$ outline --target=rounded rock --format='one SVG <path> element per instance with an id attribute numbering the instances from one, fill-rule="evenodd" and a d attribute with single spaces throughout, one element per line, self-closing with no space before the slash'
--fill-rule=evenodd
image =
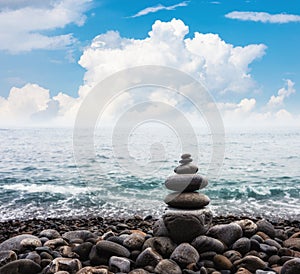
<path id="1" fill-rule="evenodd" d="M 142 267 L 149 266 L 156 267 L 157 264 L 163 259 L 162 256 L 155 251 L 150 247 L 148 248 L 147 248 L 140 254 L 139 255 L 136 260 L 136 264 L 138 267 Z"/>
<path id="2" fill-rule="evenodd" d="M 236 221 L 237 224 L 240 225 L 243 231 L 244 236 L 249 237 L 250 237 L 256 233 L 257 231 L 257 225 L 251 220 L 247 219 L 243 219 L 243 220 Z"/>
<path id="3" fill-rule="evenodd" d="M 203 235 L 196 237 L 192 242 L 192 246 L 194 246 L 200 254 L 201 253 L 208 251 L 213 251 L 217 253 L 223 253 L 224 249 L 224 244 L 220 241 L 219 240 L 208 236 Z"/>
<path id="4" fill-rule="evenodd" d="M 115 256 L 111 256 L 109 260 L 109 266 L 111 270 L 114 269 L 116 269 L 116 272 L 122 272 L 126 273 L 130 272 L 130 266 L 131 264 L 129 259 Z"/>
<path id="5" fill-rule="evenodd" d="M 155 236 L 168 237 L 169 235 L 168 229 L 166 228 L 163 218 L 160 218 L 154 223 L 153 228 L 153 233 Z"/>
<path id="6" fill-rule="evenodd" d="M 155 273 L 164 274 L 181 274 L 182 272 L 179 266 L 173 260 L 167 259 L 163 259 L 165 260 L 161 260 L 154 269 Z"/>
<path id="7" fill-rule="evenodd" d="M 228 247 L 232 245 L 235 241 L 242 237 L 243 231 L 242 233 L 242 229 L 238 224 L 234 223 L 229 223 L 231 224 L 222 224 L 211 227 L 207 233 L 207 235 L 218 239 L 228 246 Z"/>
<path id="8" fill-rule="evenodd" d="M 1 251 L 0 254 L 0 267 L 10 262 L 17 260 L 17 254 L 13 251 Z"/>
<path id="9" fill-rule="evenodd" d="M 291 260 L 290 260 L 284 263 L 284 265 L 282 267 L 281 274 L 293 274 L 300 273 L 300 258 L 296 258 Z"/>
<path id="10" fill-rule="evenodd" d="M 181 155 L 181 159 L 186 159 L 191 157 L 191 154 L 187 153 L 185 153 Z"/>
<path id="11" fill-rule="evenodd" d="M 177 246 L 169 237 L 153 237 L 146 240 L 143 246 L 143 250 L 144 250 L 149 247 L 150 247 L 159 253 L 163 258 L 167 258 L 170 256 Z"/>
<path id="12" fill-rule="evenodd" d="M 290 238 L 288 239 L 283 242 L 283 246 L 291 249 L 296 249 L 294 250 L 300 251 L 300 238 Z"/>
<path id="13" fill-rule="evenodd" d="M 175 208 L 188 209 L 199 209 L 203 208 L 210 203 L 210 199 L 206 195 L 196 192 L 185 192 L 183 193 L 177 192 L 173 193 L 168 194 L 164 200 L 164 202 L 170 206 Z"/>
<path id="14" fill-rule="evenodd" d="M 81 262 L 77 259 L 67 258 L 56 258 L 50 263 L 49 268 L 49 270 L 53 273 L 55 273 L 62 270 L 68 271 L 70 274 L 74 274 L 82 268 Z"/>
<path id="15" fill-rule="evenodd" d="M 85 242 L 81 244 L 76 246 L 72 249 L 72 251 L 79 255 L 80 259 L 83 261 L 88 260 L 89 254 L 91 250 L 91 249 L 93 246 L 93 244 L 89 242 Z"/>
<path id="16" fill-rule="evenodd" d="M 90 238 L 96 238 L 96 235 L 91 232 L 87 230 L 77 230 L 75 231 L 71 231 L 67 232 L 62 235 L 63 238 L 69 240 L 67 241 L 71 241 L 75 239 L 83 239 L 81 240 L 85 241 Z"/>
<path id="17" fill-rule="evenodd" d="M 250 251 L 251 247 L 251 242 L 248 238 L 244 237 L 243 237 L 239 239 L 232 245 L 232 249 L 236 250 L 237 251 L 243 255 L 247 254 L 246 253 Z"/>
<path id="18" fill-rule="evenodd" d="M 6 250 L 20 251 L 21 247 L 22 249 L 21 243 L 23 240 L 28 239 L 37 240 L 35 241 L 40 242 L 39 238 L 35 236 L 28 234 L 22 234 L 8 239 L 0 244 L 0 251 L 8 251 Z"/>
<path id="19" fill-rule="evenodd" d="M 27 238 L 23 239 L 20 243 L 21 250 L 27 250 L 25 249 L 33 250 L 38 247 L 41 247 L 42 245 L 41 241 L 39 240 L 41 239 L 35 238 Z"/>
<path id="20" fill-rule="evenodd" d="M 275 229 L 273 225 L 269 222 L 268 221 L 263 219 L 264 220 L 260 220 L 256 223 L 258 230 L 259 231 L 263 232 L 269 236 L 269 237 L 274 238 L 275 236 Z"/>
<path id="21" fill-rule="evenodd" d="M 178 265 L 182 267 L 186 267 L 189 264 L 193 263 L 197 263 L 200 257 L 198 251 L 191 245 L 187 243 L 183 243 L 178 246 L 177 246 L 173 252 L 170 257 L 170 259 L 174 260 Z"/>
<path id="22" fill-rule="evenodd" d="M 37 264 L 31 260 L 27 259 L 19 259 L 21 260 L 16 260 L 8 263 L 1 267 L 0 268 L 0 273 L 3 274 L 28 274 L 28 273 L 32 274 L 36 274 L 40 272 L 42 270 L 41 269 L 40 265 Z"/>
<path id="23" fill-rule="evenodd" d="M 69 244 L 63 239 L 61 238 L 54 238 L 56 239 L 48 240 L 48 241 L 44 243 L 44 247 L 48 247 L 52 249 L 54 249 L 59 246 L 64 246 Z"/>
<path id="24" fill-rule="evenodd" d="M 247 255 L 249 256 L 246 256 L 240 260 L 234 262 L 234 265 L 238 267 L 242 267 L 245 268 L 251 272 L 255 272 L 258 269 L 264 269 L 267 267 L 267 263 L 265 262 L 261 259 L 257 257 L 252 255 Z"/>
<path id="25" fill-rule="evenodd" d="M 123 245 L 130 250 L 140 250 L 143 245 L 145 241 L 145 237 L 140 235 L 141 234 L 134 233 L 125 238 L 124 242 L 123 240 Z"/>
<path id="26" fill-rule="evenodd" d="M 165 182 L 165 185 L 167 189 L 175 191 L 184 192 L 192 192 L 201 189 L 205 188 L 208 184 L 208 183 L 207 179 L 206 179 L 201 176 L 197 174 L 183 174 L 181 175 L 177 175 L 169 176 Z"/>
<path id="27" fill-rule="evenodd" d="M 191 158 L 185 158 L 187 159 L 182 159 L 178 162 L 181 164 L 187 164 L 192 162 L 194 160 Z"/>
<path id="28" fill-rule="evenodd" d="M 233 265 L 231 261 L 226 257 L 223 255 L 218 254 L 214 256 L 213 260 L 217 269 L 222 270 L 229 270 L 231 269 Z"/>
<path id="29" fill-rule="evenodd" d="M 130 251 L 126 248 L 121 245 L 110 241 L 104 240 L 100 241 L 95 245 L 99 254 L 105 254 L 106 258 L 108 256 L 116 255 L 114 256 L 124 257 L 128 258 L 130 255 Z"/>
<path id="30" fill-rule="evenodd" d="M 179 166 L 174 169 L 174 172 L 178 174 L 193 174 L 197 173 L 198 169 L 198 167 L 190 163 L 186 164 L 184 164 Z"/>
<path id="31" fill-rule="evenodd" d="M 59 232 L 57 230 L 53 229 L 46 229 L 42 231 L 41 231 L 39 235 L 40 238 L 45 237 L 49 239 L 51 239 L 60 238 L 61 236 Z"/>
<path id="32" fill-rule="evenodd" d="M 190 242 L 195 238 L 200 235 L 202 235 L 206 233 L 210 226 L 212 221 L 212 215 L 211 211 L 206 209 L 194 210 L 181 210 L 173 209 L 167 211 L 163 216 L 164 225 L 166 226 L 169 236 L 175 243 Z"/>
<path id="33" fill-rule="evenodd" d="M 226 256 L 233 264 L 236 261 L 240 260 L 242 257 L 242 256 L 238 251 L 234 250 L 229 250 L 227 251 L 222 255 Z"/>

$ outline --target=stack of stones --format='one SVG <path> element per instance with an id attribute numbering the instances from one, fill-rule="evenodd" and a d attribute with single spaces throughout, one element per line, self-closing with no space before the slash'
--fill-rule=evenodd
<path id="1" fill-rule="evenodd" d="M 208 181 L 197 173 L 198 171 L 198 167 L 192 164 L 192 159 L 190 154 L 182 154 L 180 162 L 179 160 L 180 165 L 174 169 L 175 175 L 169 176 L 165 182 L 166 188 L 173 191 L 173 192 L 167 195 L 164 201 L 168 206 L 162 218 L 157 221 L 154 232 L 157 236 L 169 236 L 175 243 L 189 242 L 197 236 L 205 234 L 209 228 L 212 220 L 212 214 L 210 210 L 205 207 L 210 203 L 210 199 L 205 195 L 197 191 L 206 187 L 208 183 Z"/>
<path id="2" fill-rule="evenodd" d="M 168 177 L 165 183 L 166 188 L 170 190 L 175 191 L 165 197 L 165 202 L 168 206 L 179 209 L 201 209 L 209 204 L 210 200 L 207 196 L 196 191 L 207 186 L 208 181 L 196 173 L 198 172 L 198 167 L 192 164 L 193 159 L 192 159 L 190 154 L 182 154 L 180 162 L 179 160 L 180 165 L 174 169 L 175 175 Z"/>

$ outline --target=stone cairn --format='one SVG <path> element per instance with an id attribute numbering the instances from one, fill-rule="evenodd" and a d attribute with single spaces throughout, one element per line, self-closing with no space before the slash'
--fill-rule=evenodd
<path id="1" fill-rule="evenodd" d="M 169 176 L 165 182 L 166 188 L 174 192 L 167 195 L 164 200 L 168 206 L 162 217 L 157 222 L 154 227 L 154 232 L 155 236 L 169 236 L 175 243 L 189 242 L 198 236 L 206 233 L 210 226 L 212 221 L 212 213 L 209 209 L 205 208 L 210 202 L 210 199 L 205 195 L 197 191 L 204 188 L 209 184 L 207 180 L 198 174 L 198 167 L 192 164 L 193 159 L 192 159 L 190 154 L 182 154 L 180 162 L 179 160 L 180 165 L 174 169 L 175 175 Z"/>

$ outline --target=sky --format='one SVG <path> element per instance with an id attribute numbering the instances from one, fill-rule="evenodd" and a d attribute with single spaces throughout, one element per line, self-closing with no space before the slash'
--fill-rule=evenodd
<path id="1" fill-rule="evenodd" d="M 159 65 L 174 68 L 189 74 L 205 86 L 213 98 L 221 114 L 225 125 L 250 126 L 300 126 L 300 50 L 300 3 L 294 0 L 234 1 L 203 1 L 199 0 L 181 1 L 170 1 L 64 0 L 43 1 L 35 0 L 1 0 L 0 5 L 0 127 L 40 125 L 44 126 L 73 125 L 79 108 L 89 92 L 102 80 L 120 70 L 142 65 Z M 125 95 L 112 103 L 106 114 L 110 117 L 117 114 L 130 104 L 136 104 L 142 95 L 133 93 Z M 174 98 L 165 90 L 145 91 L 143 100 L 158 100 L 169 103 L 175 108 L 180 108 L 183 98 Z M 182 111 L 192 119 L 197 120 L 194 111 L 185 106 Z"/>

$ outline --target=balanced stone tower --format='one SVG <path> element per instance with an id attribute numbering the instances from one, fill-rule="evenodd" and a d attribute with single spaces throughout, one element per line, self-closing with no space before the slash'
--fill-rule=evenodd
<path id="1" fill-rule="evenodd" d="M 180 162 L 179 160 L 180 165 L 174 169 L 175 175 L 169 176 L 165 182 L 166 189 L 173 191 L 165 197 L 164 201 L 168 206 L 162 217 L 156 223 L 154 227 L 154 236 L 169 236 L 175 243 L 189 242 L 198 236 L 206 233 L 210 226 L 212 221 L 212 213 L 209 209 L 205 208 L 210 202 L 210 199 L 205 195 L 197 191 L 204 188 L 208 185 L 208 181 L 197 173 L 198 167 L 192 164 L 192 159 L 190 154 L 182 154 Z"/>

